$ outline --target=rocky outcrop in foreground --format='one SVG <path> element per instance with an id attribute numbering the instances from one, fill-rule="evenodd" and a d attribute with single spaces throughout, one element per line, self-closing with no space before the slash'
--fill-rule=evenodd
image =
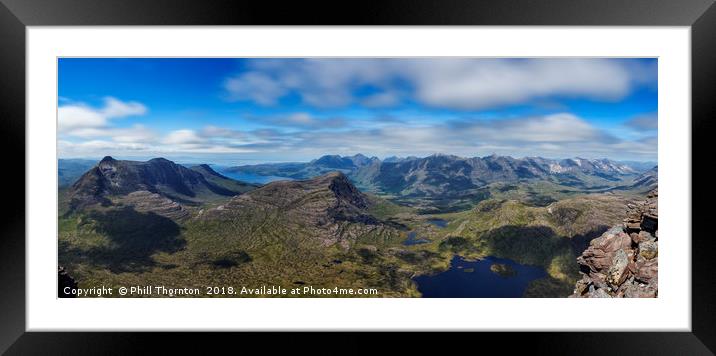
<path id="1" fill-rule="evenodd" d="M 648 298 L 658 296 L 658 191 L 655 189 L 648 194 L 646 200 L 639 203 L 629 204 L 627 215 L 623 225 L 615 226 L 599 237 L 591 241 L 589 247 L 576 259 L 581 269 L 582 279 L 577 282 L 572 297 L 604 298 L 625 297 Z"/>

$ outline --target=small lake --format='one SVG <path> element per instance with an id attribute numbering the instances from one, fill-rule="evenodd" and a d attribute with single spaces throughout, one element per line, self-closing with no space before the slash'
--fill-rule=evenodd
<path id="1" fill-rule="evenodd" d="M 403 245 L 408 245 L 406 246 L 421 244 L 425 243 L 429 243 L 430 241 L 426 239 L 418 238 L 417 231 L 412 231 L 408 233 L 407 239 L 403 243 Z M 441 219 L 428 219 L 427 222 L 439 228 L 443 228 L 447 226 L 448 221 Z"/>
<path id="2" fill-rule="evenodd" d="M 494 257 L 487 257 L 478 261 L 466 261 L 462 256 L 454 256 L 449 270 L 435 275 L 423 275 L 413 278 L 423 296 L 427 298 L 520 298 L 531 281 L 548 276 L 545 270 L 536 266 L 522 265 L 511 260 Z M 491 271 L 490 266 L 495 263 L 504 264 L 514 269 L 515 275 L 505 277 Z"/>
<path id="3" fill-rule="evenodd" d="M 436 219 L 430 219 L 426 221 L 431 224 L 440 228 L 443 228 L 447 226 L 448 222 L 447 220 L 435 218 Z"/>
<path id="4" fill-rule="evenodd" d="M 403 244 L 408 246 L 413 245 L 421 244 L 430 242 L 428 241 L 430 240 L 422 239 L 418 238 L 417 233 L 418 232 L 412 231 L 410 233 L 409 231 L 407 238 L 403 243 Z"/>
<path id="5" fill-rule="evenodd" d="M 228 171 L 225 169 L 228 167 L 216 166 L 211 166 L 219 173 L 227 177 L 240 181 L 250 183 L 266 184 L 267 183 L 280 180 L 294 180 L 291 178 L 276 176 L 266 176 L 249 173 Z"/>

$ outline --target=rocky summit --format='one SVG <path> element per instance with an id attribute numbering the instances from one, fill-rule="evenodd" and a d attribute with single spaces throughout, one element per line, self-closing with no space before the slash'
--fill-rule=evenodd
<path id="1" fill-rule="evenodd" d="M 218 221 L 241 230 L 259 229 L 266 226 L 280 227 L 280 230 L 304 232 L 308 236 L 319 239 L 323 245 L 339 244 L 346 247 L 359 236 L 369 233 L 379 233 L 392 229 L 367 212 L 372 204 L 371 200 L 354 186 L 343 173 L 333 172 L 312 179 L 296 181 L 276 181 L 250 192 L 233 198 L 227 203 L 202 213 L 200 219 Z"/>
<path id="2" fill-rule="evenodd" d="M 625 297 L 650 298 L 658 296 L 658 190 L 652 190 L 645 201 L 629 204 L 627 214 L 623 224 L 612 228 L 599 237 L 591 241 L 589 246 L 577 259 L 581 272 L 582 277 L 576 284 L 572 297 L 604 298 Z"/>
<path id="3" fill-rule="evenodd" d="M 231 180 L 216 173 L 209 166 L 203 165 L 190 169 L 163 158 L 155 158 L 145 162 L 120 160 L 107 156 L 81 176 L 69 189 L 70 205 L 72 209 L 80 209 L 99 204 L 104 206 L 112 205 L 112 198 L 127 199 L 134 205 L 159 206 L 161 210 L 172 211 L 181 210 L 176 205 L 177 201 L 185 203 L 195 203 L 215 197 L 236 195 L 255 188 L 257 186 Z M 145 201 L 141 198 L 147 198 L 152 201 Z"/>

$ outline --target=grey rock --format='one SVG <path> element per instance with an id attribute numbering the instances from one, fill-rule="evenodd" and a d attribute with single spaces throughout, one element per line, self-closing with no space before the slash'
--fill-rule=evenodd
<path id="1" fill-rule="evenodd" d="M 608 294 L 605 290 L 600 288 L 601 289 L 597 289 L 592 292 L 591 291 L 588 295 L 589 298 L 612 298 L 612 296 Z"/>
<path id="2" fill-rule="evenodd" d="M 627 269 L 629 262 L 629 257 L 626 252 L 622 249 L 616 251 L 612 264 L 609 268 L 607 272 L 607 281 L 612 287 L 616 288 L 623 283 L 627 276 Z"/>
<path id="3" fill-rule="evenodd" d="M 640 256 L 644 257 L 645 259 L 650 260 L 654 258 L 658 255 L 658 241 L 652 240 L 647 240 L 639 244 L 639 252 Z"/>

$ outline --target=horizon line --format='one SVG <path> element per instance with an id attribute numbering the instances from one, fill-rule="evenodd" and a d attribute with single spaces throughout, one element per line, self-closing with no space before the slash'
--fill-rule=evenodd
<path id="1" fill-rule="evenodd" d="M 390 158 L 404 159 L 414 157 L 418 159 L 427 158 L 433 156 L 450 156 L 464 159 L 477 158 L 485 158 L 494 156 L 499 157 L 510 158 L 518 160 L 523 159 L 536 158 L 554 160 L 581 159 L 586 160 L 607 160 L 617 162 L 658 163 L 658 158 L 654 159 L 616 159 L 607 157 L 593 158 L 586 158 L 577 156 L 554 158 L 555 157 L 533 156 L 523 156 L 517 157 L 510 155 L 499 155 L 494 153 L 489 155 L 463 156 L 455 154 L 443 153 L 439 152 L 423 156 L 417 155 L 408 155 L 404 156 L 396 155 L 388 155 L 381 157 L 377 155 L 369 155 L 361 153 L 349 154 L 344 155 L 338 154 L 324 154 L 308 160 L 280 160 L 249 158 L 237 158 L 236 161 L 258 161 L 256 164 L 267 163 L 306 163 L 328 156 L 337 156 L 343 158 L 361 155 L 370 159 L 376 158 L 381 161 Z M 199 160 L 199 157 L 185 156 L 159 155 L 133 156 L 117 155 L 116 157 L 112 155 L 103 155 L 95 157 L 61 157 L 58 155 L 57 160 L 90 160 L 99 161 L 108 156 L 116 159 L 125 160 L 147 161 L 157 158 L 162 158 L 176 162 L 180 162 L 184 160 L 196 160 L 197 164 L 204 164 L 223 165 L 216 163 L 217 159 Z"/>

